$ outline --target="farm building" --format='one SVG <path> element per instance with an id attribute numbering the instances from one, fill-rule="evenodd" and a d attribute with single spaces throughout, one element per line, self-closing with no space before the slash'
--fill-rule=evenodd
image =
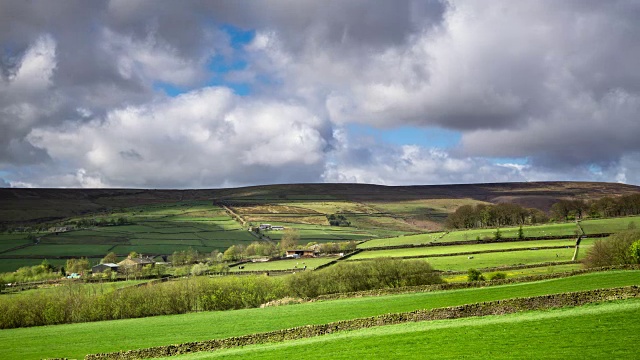
<path id="1" fill-rule="evenodd" d="M 154 265 L 155 263 L 152 259 L 144 257 L 140 257 L 134 258 L 128 257 L 122 261 L 117 264 L 118 265 L 122 268 L 123 267 L 136 267 L 141 268 L 145 266 L 146 265 Z"/>
<path id="2" fill-rule="evenodd" d="M 271 230 L 279 231 L 284 230 L 284 227 L 282 226 L 271 226 Z"/>
<path id="3" fill-rule="evenodd" d="M 102 264 L 99 264 L 92 267 L 92 273 L 96 274 L 97 273 L 101 273 L 110 270 L 113 272 L 117 272 L 119 265 L 112 263 L 106 263 Z"/>
<path id="4" fill-rule="evenodd" d="M 315 250 L 287 250 L 286 253 L 286 257 L 297 258 L 305 257 L 308 258 L 316 257 L 317 253 Z"/>
<path id="5" fill-rule="evenodd" d="M 260 224 L 259 227 L 260 230 L 267 230 L 272 228 L 271 224 Z"/>

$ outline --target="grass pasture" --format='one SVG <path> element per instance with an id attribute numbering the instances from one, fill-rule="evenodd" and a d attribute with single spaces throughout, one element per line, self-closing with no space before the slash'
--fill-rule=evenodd
<path id="1" fill-rule="evenodd" d="M 603 219 L 598 219 L 584 220 L 580 222 L 581 226 L 586 234 L 603 233 L 609 233 L 627 230 L 632 223 L 636 228 L 640 228 L 640 216 L 630 216 L 632 217 L 627 217 Z"/>
<path id="2" fill-rule="evenodd" d="M 189 360 L 216 359 L 281 359 L 285 358 L 306 359 L 317 359 L 319 354 L 335 359 L 372 358 L 422 358 L 427 353 L 431 359 L 512 359 L 516 358 L 555 359 L 564 359 L 576 357 L 597 358 L 637 359 L 637 349 L 628 345 L 637 342 L 637 334 L 640 329 L 640 301 L 634 299 L 619 302 L 588 305 L 580 307 L 482 317 L 391 325 L 338 333 L 318 337 L 275 343 L 184 355 L 164 359 Z M 571 340 L 561 341 L 567 334 L 571 334 Z"/>
<path id="3" fill-rule="evenodd" d="M 42 263 L 43 259 L 35 258 L 4 258 L 0 260 L 0 272 L 11 272 L 16 270 L 22 267 L 38 265 Z M 54 259 L 48 258 L 47 260 L 51 265 L 58 266 L 63 266 L 66 264 L 66 260 L 60 259 Z"/>
<path id="4" fill-rule="evenodd" d="M 468 255 L 463 255 L 443 257 L 437 257 L 423 258 L 423 260 L 428 261 L 435 269 L 443 271 L 465 271 L 470 268 L 481 269 L 507 266 L 511 266 L 535 264 L 554 262 L 570 261 L 573 256 L 575 248 L 570 247 L 561 249 L 547 249 L 507 252 L 479 254 L 474 254 L 470 260 Z M 586 251 L 579 251 L 578 260 L 585 256 Z"/>
<path id="5" fill-rule="evenodd" d="M 228 337 L 275 330 L 310 324 L 320 324 L 336 321 L 391 313 L 521 297 L 640 284 L 640 271 L 613 271 L 587 274 L 559 279 L 482 288 L 357 298 L 315 302 L 284 306 L 227 311 L 194 313 L 179 315 L 110 321 L 0 330 L 0 359 L 37 359 L 49 357 L 80 358 L 89 353 L 106 352 Z M 112 329 L 126 329 L 126 336 L 121 332 Z M 330 347 L 321 353 L 330 355 Z M 572 330 L 566 334 L 575 334 Z"/>
<path id="6" fill-rule="evenodd" d="M 25 245 L 34 242 L 27 239 L 27 235 L 23 234 L 12 234 L 0 233 L 0 252 L 4 252 L 18 246 Z"/>
<path id="7" fill-rule="evenodd" d="M 412 235 L 406 235 L 388 238 L 384 238 L 374 239 L 370 240 L 358 245 L 358 248 L 365 248 L 380 247 L 400 245 L 414 245 L 425 244 L 433 242 L 437 240 L 445 234 L 444 232 L 437 232 L 435 233 L 428 233 Z"/>
<path id="8" fill-rule="evenodd" d="M 35 245 L 10 252 L 8 255 L 24 255 L 47 256 L 55 257 L 62 256 L 93 256 L 107 254 L 112 249 L 113 245 L 92 245 L 88 244 L 84 245 L 72 245 L 62 244 L 60 245 L 44 244 Z"/>
<path id="9" fill-rule="evenodd" d="M 551 274 L 556 273 L 570 272 L 576 270 L 583 269 L 583 265 L 578 263 L 576 264 L 572 264 L 552 265 L 541 267 L 528 268 L 524 269 L 504 270 L 484 273 L 485 278 L 491 278 L 492 275 L 499 272 L 506 274 L 507 278 L 513 278 L 537 275 Z M 466 282 L 468 281 L 466 272 L 465 274 L 447 275 L 442 275 L 443 279 L 448 282 Z"/>
<path id="10" fill-rule="evenodd" d="M 379 232 L 368 229 L 363 230 L 352 227 L 343 227 L 323 225 L 315 225 L 279 222 L 276 221 L 269 224 L 276 226 L 283 226 L 286 228 L 292 228 L 297 230 L 300 237 L 299 243 L 304 244 L 311 242 L 319 242 L 317 243 L 327 242 L 348 241 L 353 240 L 357 241 L 379 236 Z M 279 241 L 285 232 L 269 230 L 263 233 L 275 241 Z"/>
<path id="11" fill-rule="evenodd" d="M 470 252 L 481 251 L 518 249 L 554 246 L 575 246 L 575 241 L 571 239 L 561 240 L 543 240 L 497 243 L 477 244 L 461 245 L 424 247 L 396 249 L 364 251 L 359 253 L 349 258 L 349 260 L 388 257 L 422 256 Z"/>
<path id="12" fill-rule="evenodd" d="M 245 268 L 240 270 L 238 266 L 229 269 L 233 272 L 252 271 L 262 271 L 285 270 L 300 270 L 306 266 L 307 266 L 307 270 L 312 270 L 319 266 L 323 265 L 336 259 L 335 257 L 323 257 L 321 258 L 309 258 L 273 261 L 265 262 L 245 263 L 241 265 Z"/>
<path id="13" fill-rule="evenodd" d="M 575 223 L 561 223 L 557 224 L 549 224 L 529 226 L 523 226 L 523 233 L 524 237 L 539 237 L 575 235 L 579 230 Z M 442 237 L 441 241 L 445 242 L 450 241 L 463 241 L 487 238 L 494 238 L 497 229 L 472 229 L 474 230 L 452 231 Z M 506 227 L 499 229 L 503 238 L 517 238 L 518 236 L 519 227 Z"/>

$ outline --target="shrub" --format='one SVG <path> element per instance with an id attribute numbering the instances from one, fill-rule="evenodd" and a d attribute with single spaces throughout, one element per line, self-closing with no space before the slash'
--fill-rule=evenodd
<path id="1" fill-rule="evenodd" d="M 631 245 L 629 249 L 630 255 L 633 263 L 640 264 L 640 240 L 638 240 L 631 244 Z"/>
<path id="2" fill-rule="evenodd" d="M 390 288 L 434 284 L 442 283 L 442 279 L 427 262 L 420 260 L 396 260 L 383 258 L 370 261 L 354 262 L 343 262 L 319 271 L 297 273 L 288 278 L 288 285 L 293 295 L 304 297 L 313 297 L 324 294 L 350 292 L 384 288 Z"/>
<path id="3" fill-rule="evenodd" d="M 588 267 L 597 267 L 627 264 L 632 264 L 636 262 L 631 251 L 632 245 L 640 239 L 640 230 L 627 230 L 613 235 L 607 239 L 603 239 L 596 241 L 592 247 L 588 251 L 583 263 Z"/>
<path id="4" fill-rule="evenodd" d="M 506 279 L 507 277 L 506 273 L 498 272 L 493 274 L 489 277 L 489 280 L 499 280 Z"/>
<path id="5" fill-rule="evenodd" d="M 468 271 L 468 273 L 467 278 L 469 282 L 478 281 L 485 281 L 485 279 L 483 275 L 480 271 L 476 269 L 470 268 Z"/>

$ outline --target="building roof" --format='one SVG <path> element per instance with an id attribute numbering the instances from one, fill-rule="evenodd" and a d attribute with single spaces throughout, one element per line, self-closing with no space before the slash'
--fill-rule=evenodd
<path id="1" fill-rule="evenodd" d="M 141 265 L 150 264 L 154 264 L 154 261 L 150 259 L 146 258 L 127 258 L 117 264 L 120 265 L 130 265 L 134 264 Z"/>

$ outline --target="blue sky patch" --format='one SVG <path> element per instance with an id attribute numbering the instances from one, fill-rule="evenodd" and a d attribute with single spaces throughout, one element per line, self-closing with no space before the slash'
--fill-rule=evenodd
<path id="1" fill-rule="evenodd" d="M 365 136 L 372 137 L 378 141 L 384 142 L 397 145 L 418 145 L 427 148 L 441 148 L 443 149 L 452 148 L 459 144 L 462 135 L 460 132 L 434 127 L 425 128 L 409 126 L 404 126 L 391 129 L 380 129 L 366 125 L 360 124 L 349 124 L 347 127 L 348 133 L 352 136 Z"/>

